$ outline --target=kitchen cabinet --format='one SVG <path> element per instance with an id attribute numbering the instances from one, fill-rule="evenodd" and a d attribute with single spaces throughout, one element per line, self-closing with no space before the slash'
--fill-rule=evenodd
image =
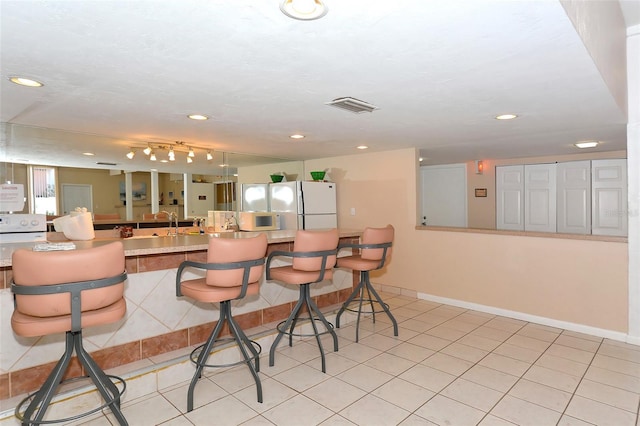
<path id="1" fill-rule="evenodd" d="M 597 235 L 620 236 L 626 236 L 628 231 L 627 182 L 627 168 L 625 159 L 610 159 L 606 160 L 592 160 L 591 186 L 592 206 L 592 234 Z"/>
<path id="2" fill-rule="evenodd" d="M 617 236 L 627 236 L 627 195 L 626 159 L 609 159 L 548 164 L 501 166 L 496 167 L 496 228 L 504 230 L 548 232 Z"/>

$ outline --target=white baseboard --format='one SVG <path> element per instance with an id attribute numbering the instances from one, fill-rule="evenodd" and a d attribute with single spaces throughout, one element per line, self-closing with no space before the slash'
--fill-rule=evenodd
<path id="1" fill-rule="evenodd" d="M 600 337 L 637 345 L 640 345 L 640 337 L 636 337 L 620 332 L 563 321 L 553 319 L 494 307 L 453 299 L 418 292 L 416 298 L 478 311 L 507 317 L 540 324 L 548 326 Z"/>

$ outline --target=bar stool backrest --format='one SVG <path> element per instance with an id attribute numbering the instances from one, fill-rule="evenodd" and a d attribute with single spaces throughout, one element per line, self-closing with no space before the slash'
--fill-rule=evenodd
<path id="1" fill-rule="evenodd" d="M 108 278 L 122 274 L 125 269 L 125 259 L 123 246 L 121 242 L 117 241 L 101 246 L 88 249 L 65 251 L 37 252 L 25 249 L 16 250 L 12 257 L 13 281 L 17 284 L 24 286 L 47 286 Z M 28 295 L 15 294 L 15 310 L 27 315 L 38 317 L 51 317 L 71 314 L 71 298 L 68 292 Z M 123 297 L 124 281 L 116 285 L 81 291 L 81 302 L 82 312 L 94 310 L 111 305 Z"/>
<path id="2" fill-rule="evenodd" d="M 229 263 L 247 261 L 262 258 L 265 256 L 267 245 L 267 239 L 266 234 L 260 233 L 257 237 L 253 238 L 240 239 L 219 237 L 214 237 L 209 240 L 207 259 L 207 263 Z M 244 268 L 239 269 L 217 270 L 208 270 L 206 273 L 206 284 L 218 287 L 242 287 Z M 260 280 L 264 269 L 264 263 L 251 267 L 248 283 L 251 284 Z"/>
<path id="3" fill-rule="evenodd" d="M 339 240 L 339 235 L 336 228 L 327 230 L 297 230 L 295 238 L 293 252 L 308 252 L 332 250 L 336 250 Z M 305 271 L 318 271 L 322 269 L 323 259 L 320 255 L 317 257 L 293 257 L 293 269 Z M 325 269 L 330 269 L 334 267 L 336 262 L 336 255 L 330 255 L 327 260 Z"/>
<path id="4" fill-rule="evenodd" d="M 394 228 L 392 225 L 388 225 L 383 228 L 373 228 L 369 227 L 365 228 L 362 238 L 362 244 L 374 244 L 391 243 L 394 239 Z M 361 258 L 365 260 L 382 260 L 384 249 L 380 248 L 378 249 L 362 249 L 361 254 Z M 385 260 L 389 258 L 391 254 L 391 246 L 386 251 Z"/>

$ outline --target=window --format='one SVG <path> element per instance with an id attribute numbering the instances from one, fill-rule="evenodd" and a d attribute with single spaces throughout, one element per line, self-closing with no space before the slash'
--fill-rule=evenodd
<path id="1" fill-rule="evenodd" d="M 32 213 L 38 214 L 57 215 L 57 203 L 56 178 L 57 174 L 55 168 L 42 166 L 30 166 L 31 206 Z"/>

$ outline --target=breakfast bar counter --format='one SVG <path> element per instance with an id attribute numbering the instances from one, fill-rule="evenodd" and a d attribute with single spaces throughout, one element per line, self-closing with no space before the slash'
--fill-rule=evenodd
<path id="1" fill-rule="evenodd" d="M 211 304 L 197 304 L 188 299 L 175 296 L 175 282 L 177 269 L 183 260 L 205 262 L 209 238 L 248 238 L 255 236 L 256 232 L 227 232 L 200 235 L 154 236 L 150 229 L 151 234 L 135 234 L 130 238 L 117 238 L 114 231 L 96 231 L 96 238 L 88 241 L 72 241 L 77 249 L 86 249 L 119 240 L 124 244 L 128 277 L 125 286 L 125 296 L 127 304 L 127 316 L 119 322 L 105 326 L 85 337 L 85 344 L 103 368 L 107 369 L 198 344 L 206 340 L 213 324 L 219 317 L 218 306 Z M 3 353 L 0 359 L 0 399 L 6 399 L 37 388 L 41 383 L 41 374 L 47 374 L 63 349 L 64 335 L 56 336 L 52 339 L 24 338 L 16 336 L 11 329 L 10 319 L 13 308 L 13 297 L 10 287 L 11 273 L 11 254 L 19 248 L 33 249 L 37 242 L 0 244 L 0 306 L 2 314 L 0 344 Z M 245 298 L 234 305 L 234 315 L 246 330 L 273 323 L 287 317 L 298 298 L 298 289 L 282 285 L 274 281 L 268 281 L 263 277 L 259 294 Z M 320 308 L 337 305 L 347 299 L 358 279 L 350 270 L 335 269 L 332 279 L 313 285 L 312 295 Z M 295 230 L 265 231 L 269 241 L 268 251 L 293 249 Z M 340 230 L 340 242 L 358 242 L 362 231 Z M 61 234 L 51 233 L 46 237 L 49 242 L 67 241 Z M 284 264 L 286 260 L 275 259 L 274 266 Z M 351 249 L 346 249 L 338 255 L 348 255 Z M 196 277 L 197 271 L 184 272 Z"/>

